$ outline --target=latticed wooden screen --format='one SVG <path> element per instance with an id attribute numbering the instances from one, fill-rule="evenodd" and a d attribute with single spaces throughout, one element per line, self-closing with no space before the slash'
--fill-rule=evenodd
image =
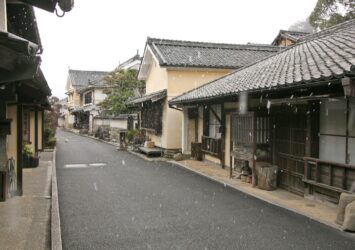
<path id="1" fill-rule="evenodd" d="M 144 104 L 141 110 L 141 126 L 142 128 L 154 131 L 156 135 L 160 135 L 162 132 L 162 125 L 163 105 L 163 101 L 159 101 L 159 102 L 152 103 L 148 103 Z"/>
<path id="2" fill-rule="evenodd" d="M 253 139 L 254 133 L 254 114 L 252 113 L 242 115 L 240 114 L 233 115 L 233 124 L 233 139 L 234 145 L 245 144 L 251 144 L 251 146 L 254 142 L 254 137 Z"/>

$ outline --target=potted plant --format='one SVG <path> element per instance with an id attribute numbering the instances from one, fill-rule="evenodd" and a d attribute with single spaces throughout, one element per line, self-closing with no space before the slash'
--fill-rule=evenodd
<path id="1" fill-rule="evenodd" d="M 39 159 L 38 155 L 34 154 L 33 150 L 30 145 L 29 143 L 24 142 L 23 145 L 23 167 L 26 168 L 33 168 L 38 166 L 39 164 Z"/>
<path id="2" fill-rule="evenodd" d="M 23 163 L 23 167 L 26 168 L 32 167 L 31 157 L 33 156 L 33 152 L 31 147 L 29 143 L 24 142 L 23 145 L 22 159 Z"/>

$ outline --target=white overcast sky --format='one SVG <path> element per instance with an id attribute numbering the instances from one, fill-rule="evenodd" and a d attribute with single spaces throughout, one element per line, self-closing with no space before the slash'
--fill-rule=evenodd
<path id="1" fill-rule="evenodd" d="M 36 8 L 37 19 L 44 51 L 42 58 L 42 68 L 54 95 L 61 98 L 65 97 L 65 86 L 68 69 L 93 70 L 113 70 L 119 63 L 124 61 L 136 54 L 137 48 L 142 55 L 147 37 L 163 38 L 183 40 L 244 44 L 248 42 L 270 44 L 280 29 L 286 29 L 295 22 L 307 19 L 318 0 L 217 0 L 213 1 L 209 0 L 128 0 L 124 1 L 112 0 L 75 0 L 75 8 L 60 19 L 54 14 Z"/>

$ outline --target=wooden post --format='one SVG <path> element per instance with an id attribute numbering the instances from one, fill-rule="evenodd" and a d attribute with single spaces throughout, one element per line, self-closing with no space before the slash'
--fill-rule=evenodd
<path id="1" fill-rule="evenodd" d="M 342 85 L 344 90 L 344 95 L 348 97 L 355 97 L 355 80 L 348 77 L 344 77 L 341 81 L 342 81 Z"/>
<path id="2" fill-rule="evenodd" d="M 272 138 L 270 142 L 271 143 L 272 155 L 272 164 L 275 165 L 277 164 L 276 159 L 276 150 L 277 152 L 276 143 L 276 120 L 277 120 L 275 115 L 274 114 L 271 118 L 271 122 L 272 121 L 270 125 L 271 126 L 270 130 L 271 134 L 271 138 Z"/>
<path id="3" fill-rule="evenodd" d="M 346 146 L 345 153 L 345 163 L 348 164 L 350 163 L 349 144 L 349 126 L 350 108 L 350 102 L 348 96 L 346 99 L 346 127 L 345 148 Z"/>
<path id="4" fill-rule="evenodd" d="M 226 117 L 224 107 L 224 103 L 221 103 L 221 126 L 222 130 L 221 135 L 221 150 L 220 148 L 221 156 L 221 163 L 223 170 L 225 167 L 225 145 L 226 139 L 225 141 L 226 131 Z"/>
<path id="5" fill-rule="evenodd" d="M 310 157 L 311 155 L 311 138 L 312 132 L 311 134 L 312 129 L 311 118 L 312 113 L 310 111 L 306 118 L 306 134 L 305 151 L 305 156 Z M 311 104 L 312 103 L 308 103 L 308 109 L 312 110 Z"/>
<path id="6" fill-rule="evenodd" d="M 329 186 L 333 186 L 333 167 L 330 163 L 329 168 Z"/>
<path id="7" fill-rule="evenodd" d="M 252 113 L 252 140 L 253 148 L 252 171 L 252 186 L 255 187 L 257 186 L 257 182 L 256 167 L 256 132 L 256 120 L 255 113 Z"/>
<path id="8" fill-rule="evenodd" d="M 38 152 L 38 133 L 39 135 L 38 126 L 38 109 L 39 108 L 35 107 L 35 154 L 39 153 Z"/>
<path id="9" fill-rule="evenodd" d="M 343 168 L 342 183 L 342 188 L 345 190 L 347 190 L 347 168 Z"/>
<path id="10" fill-rule="evenodd" d="M 233 176 L 233 170 L 235 161 L 234 160 L 234 153 L 232 157 L 232 152 L 234 151 L 233 146 L 233 139 L 235 135 L 234 136 L 233 119 L 233 114 L 230 114 L 230 136 L 229 140 L 230 138 L 229 144 L 230 142 L 230 178 L 234 177 Z"/>
<path id="11" fill-rule="evenodd" d="M 199 114 L 199 109 L 197 106 L 197 116 L 195 118 L 195 140 L 194 140 L 197 144 L 198 140 L 198 131 L 199 127 L 198 129 Z"/>
<path id="12" fill-rule="evenodd" d="M 315 182 L 319 182 L 320 180 L 320 171 L 318 161 L 317 161 L 315 165 Z"/>
<path id="13" fill-rule="evenodd" d="M 23 162 L 22 158 L 23 144 L 23 106 L 22 104 L 18 104 L 17 111 L 17 191 L 20 196 L 23 192 L 22 187 L 22 176 Z"/>
<path id="14" fill-rule="evenodd" d="M 42 124 L 41 128 L 42 138 L 41 136 L 42 140 L 42 149 L 43 151 L 45 146 L 44 143 L 44 134 L 45 118 L 45 114 L 44 110 L 40 111 L 42 112 L 42 116 L 41 114 L 42 119 L 41 120 Z"/>
<path id="15" fill-rule="evenodd" d="M 307 180 L 310 178 L 310 173 L 309 175 L 310 171 L 308 161 L 309 161 L 308 159 L 304 159 L 304 179 Z M 307 195 L 311 194 L 311 185 L 307 184 L 306 185 L 305 190 L 305 194 L 309 194 Z"/>
<path id="16" fill-rule="evenodd" d="M 0 133 L 0 170 L 2 170 L 6 171 L 7 155 L 7 151 L 6 142 L 7 134 L 5 133 Z M 2 101 L 0 101 L 0 121 L 5 121 L 6 119 L 6 110 L 7 110 L 6 106 L 6 102 Z"/>

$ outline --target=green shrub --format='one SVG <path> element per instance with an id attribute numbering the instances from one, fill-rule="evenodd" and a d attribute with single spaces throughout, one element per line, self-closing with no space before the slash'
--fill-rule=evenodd
<path id="1" fill-rule="evenodd" d="M 127 140 L 130 142 L 134 139 L 138 132 L 138 130 L 136 129 L 130 129 L 132 130 L 128 130 L 127 133 Z"/>
<path id="2" fill-rule="evenodd" d="M 53 148 L 54 147 L 56 143 L 55 132 L 53 129 L 49 128 L 45 128 L 44 131 L 44 146 L 47 147 Z"/>
<path id="3" fill-rule="evenodd" d="M 34 153 L 31 146 L 29 146 L 31 145 L 25 142 L 23 142 L 23 154 L 27 156 L 33 156 Z"/>

